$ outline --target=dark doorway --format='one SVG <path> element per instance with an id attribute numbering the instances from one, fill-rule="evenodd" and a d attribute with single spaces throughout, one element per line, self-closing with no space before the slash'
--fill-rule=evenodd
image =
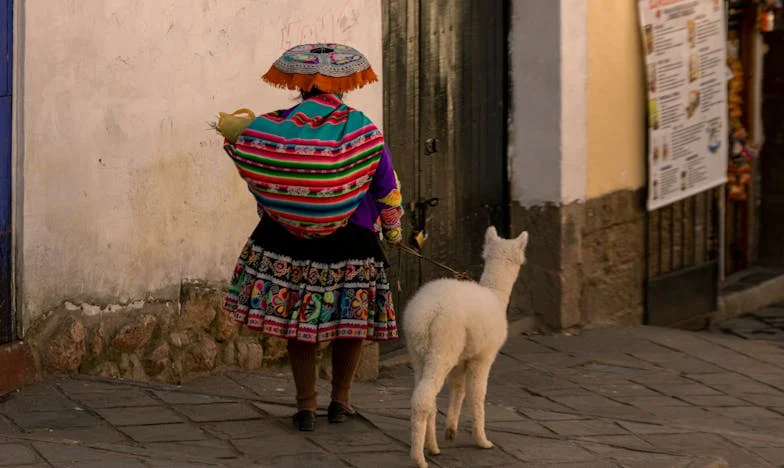
<path id="1" fill-rule="evenodd" d="M 784 267 L 784 224 L 781 220 L 784 215 L 784 29 L 765 34 L 764 39 L 767 46 L 763 67 L 762 116 L 765 140 L 760 156 L 762 188 L 761 207 L 761 227 L 760 260 L 763 265 L 771 267 Z M 784 20 L 780 16 L 777 20 Z"/>
<path id="2" fill-rule="evenodd" d="M 407 212 L 404 228 L 409 236 L 425 230 L 428 236 L 422 248 L 423 254 L 478 277 L 482 267 L 481 250 L 486 227 L 493 224 L 504 234 L 508 231 L 506 156 L 507 140 L 507 74 L 508 0 L 390 0 L 383 2 L 384 32 L 384 108 L 385 134 L 401 181 Z M 449 275 L 436 267 L 403 253 L 394 252 L 393 286 L 398 284 L 397 307 L 401 313 L 408 299 L 424 281 Z"/>

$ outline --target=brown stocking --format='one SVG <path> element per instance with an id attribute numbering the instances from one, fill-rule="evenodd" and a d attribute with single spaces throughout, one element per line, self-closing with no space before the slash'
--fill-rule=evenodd
<path id="1" fill-rule="evenodd" d="M 332 400 L 350 408 L 349 397 L 352 382 L 361 356 L 363 341 L 362 339 L 338 339 L 333 342 L 332 353 Z"/>
<path id="2" fill-rule="evenodd" d="M 296 388 L 297 393 L 296 397 L 298 410 L 316 410 L 317 406 L 316 377 L 316 356 L 317 344 L 301 342 L 294 339 L 288 339 L 288 349 L 289 359 Z"/>

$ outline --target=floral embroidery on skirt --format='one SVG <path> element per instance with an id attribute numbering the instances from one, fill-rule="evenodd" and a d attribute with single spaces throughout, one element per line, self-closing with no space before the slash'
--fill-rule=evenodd
<path id="1" fill-rule="evenodd" d="M 355 259 L 334 263 L 295 259 L 262 249 L 251 238 L 244 247 L 233 273 L 224 307 L 240 323 L 269 335 L 314 343 L 330 341 L 336 338 L 359 338 L 377 340 L 396 339 L 398 334 L 392 295 L 383 262 L 373 258 Z"/>

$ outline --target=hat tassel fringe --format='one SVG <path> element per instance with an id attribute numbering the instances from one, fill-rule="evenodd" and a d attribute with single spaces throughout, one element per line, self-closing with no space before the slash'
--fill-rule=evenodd
<path id="1" fill-rule="evenodd" d="M 371 67 L 344 77 L 336 77 L 326 76 L 319 73 L 313 74 L 290 74 L 282 72 L 273 66 L 269 71 L 262 76 L 263 80 L 275 87 L 293 90 L 298 90 L 309 91 L 315 88 L 327 93 L 343 93 L 358 89 L 368 84 L 378 81 L 378 77 Z"/>

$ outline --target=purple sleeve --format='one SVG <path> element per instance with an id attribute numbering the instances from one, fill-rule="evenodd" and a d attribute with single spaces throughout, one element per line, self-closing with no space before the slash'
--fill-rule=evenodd
<path id="1" fill-rule="evenodd" d="M 387 146 L 384 146 L 379 164 L 376 170 L 370 189 L 372 196 L 377 200 L 382 199 L 393 190 L 398 189 L 394 169 L 391 160 L 391 154 Z"/>
<path id="2" fill-rule="evenodd" d="M 391 154 L 388 147 L 384 146 L 380 161 L 370 187 L 370 192 L 376 204 L 380 217 L 382 231 L 386 239 L 391 242 L 399 242 L 402 238 L 402 226 L 401 219 L 403 214 L 402 199 L 398 179 L 391 160 Z"/>

